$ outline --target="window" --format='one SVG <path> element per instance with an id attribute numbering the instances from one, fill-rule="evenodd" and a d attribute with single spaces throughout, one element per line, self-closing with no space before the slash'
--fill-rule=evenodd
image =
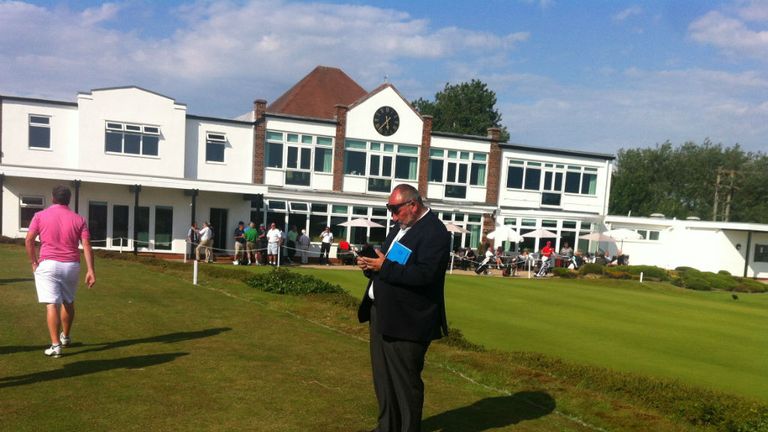
<path id="1" fill-rule="evenodd" d="M 155 208 L 155 249 L 166 250 L 170 250 L 171 248 L 173 236 L 172 237 L 173 221 L 173 207 L 163 207 L 159 206 Z"/>
<path id="2" fill-rule="evenodd" d="M 147 156 L 158 156 L 159 150 L 160 128 L 153 126 L 139 125 L 114 122 L 106 122 L 105 151 L 109 153 L 116 153 Z"/>
<path id="3" fill-rule="evenodd" d="M 227 140 L 225 134 L 213 133 L 207 133 L 206 138 L 206 162 L 224 162 L 225 149 Z"/>
<path id="4" fill-rule="evenodd" d="M 417 180 L 418 147 L 412 146 L 398 145 L 395 167 L 395 179 Z"/>
<path id="5" fill-rule="evenodd" d="M 297 145 L 288 143 L 287 147 L 286 158 L 286 166 L 285 181 L 287 185 L 291 185 L 310 186 L 310 172 L 312 148 L 308 146 Z M 289 134 L 289 142 L 292 135 L 293 134 Z M 312 137 L 309 135 L 310 141 Z"/>
<path id="6" fill-rule="evenodd" d="M 350 175 L 358 175 L 363 176 L 366 172 L 366 158 L 367 144 L 364 142 L 352 140 L 347 140 L 345 143 L 345 152 L 344 173 Z"/>
<path id="7" fill-rule="evenodd" d="M 471 167 L 470 180 L 470 185 L 477 186 L 485 186 L 486 172 L 486 166 L 487 154 L 477 154 L 476 152 L 473 156 Z"/>
<path id="8" fill-rule="evenodd" d="M 137 209 L 136 226 L 137 238 L 135 239 L 137 248 L 147 248 L 149 245 L 149 231 L 150 207 L 138 207 Z"/>
<path id="9" fill-rule="evenodd" d="M 89 202 L 88 221 L 88 227 L 90 234 L 90 239 L 93 246 L 100 247 L 106 247 L 107 227 L 107 203 L 103 202 Z"/>
<path id="10" fill-rule="evenodd" d="M 529 162 L 525 174 L 524 189 L 529 190 L 540 190 L 541 176 L 541 168 L 537 168 L 541 165 L 539 163 Z"/>
<path id="11" fill-rule="evenodd" d="M 32 196 L 22 196 L 20 202 L 20 228 L 24 229 L 28 229 L 34 214 L 43 209 L 44 207 L 44 200 L 42 197 Z"/>
<path id="12" fill-rule="evenodd" d="M 283 168 L 283 134 L 275 132 L 268 131 L 267 134 L 266 154 L 267 168 Z"/>
<path id="13" fill-rule="evenodd" d="M 565 183 L 565 193 L 577 193 L 588 195 L 596 195 L 597 169 L 589 167 L 569 166 L 567 168 Z"/>
<path id="14" fill-rule="evenodd" d="M 331 173 L 332 169 L 333 140 L 328 137 L 317 137 L 317 141 L 315 149 L 314 172 Z"/>
<path id="15" fill-rule="evenodd" d="M 39 149 L 50 149 L 51 145 L 50 141 L 51 137 L 50 122 L 50 117 L 35 115 L 29 115 L 29 147 Z"/>
<path id="16" fill-rule="evenodd" d="M 508 168 L 507 183 L 507 188 L 518 189 L 522 189 L 524 174 L 524 161 L 511 160 Z"/>
<path id="17" fill-rule="evenodd" d="M 118 246 L 127 247 L 128 230 L 129 220 L 129 207 L 125 205 L 113 205 L 113 217 L 112 240 L 112 246 Z"/>
<path id="18" fill-rule="evenodd" d="M 754 257 L 754 262 L 768 262 L 768 245 L 762 244 L 755 244 Z"/>

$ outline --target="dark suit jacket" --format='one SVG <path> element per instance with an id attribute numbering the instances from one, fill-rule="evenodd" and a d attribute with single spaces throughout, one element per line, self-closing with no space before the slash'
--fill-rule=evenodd
<path id="1" fill-rule="evenodd" d="M 444 282 L 450 255 L 451 237 L 444 225 L 431 209 L 426 215 L 416 222 L 399 242 L 413 251 L 404 265 L 386 259 L 379 272 L 372 275 L 358 311 L 358 317 L 361 323 L 370 320 L 370 310 L 372 301 L 367 294 L 372 282 L 377 311 L 378 327 L 383 335 L 399 339 L 425 342 L 440 338 L 448 333 L 444 299 Z M 381 250 L 387 251 L 400 228 L 396 228 L 391 230 Z"/>

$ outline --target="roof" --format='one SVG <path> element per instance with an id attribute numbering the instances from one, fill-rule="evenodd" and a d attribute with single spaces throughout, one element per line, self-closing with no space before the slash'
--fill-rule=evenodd
<path id="1" fill-rule="evenodd" d="M 323 66 L 318 66 L 301 80 L 267 107 L 267 112 L 312 118 L 327 119 L 334 119 L 336 112 L 335 104 L 349 105 L 366 95 L 367 91 L 360 86 L 340 69 Z"/>
<path id="2" fill-rule="evenodd" d="M 170 97 L 154 91 L 146 89 L 142 87 L 134 85 L 129 85 L 125 86 L 107 87 L 93 89 L 89 92 L 80 92 L 80 94 L 93 94 L 94 92 L 109 91 L 118 90 L 135 89 L 144 92 L 156 95 L 157 96 L 168 99 L 175 103 L 179 105 L 186 106 L 186 104 L 179 103 L 174 99 Z"/>
<path id="3" fill-rule="evenodd" d="M 535 147 L 510 143 L 503 143 L 499 145 L 503 149 L 510 149 L 543 153 L 547 153 L 570 156 L 584 157 L 607 160 L 613 160 L 617 158 L 613 155 L 609 154 L 563 149 L 559 149 L 546 147 Z"/>

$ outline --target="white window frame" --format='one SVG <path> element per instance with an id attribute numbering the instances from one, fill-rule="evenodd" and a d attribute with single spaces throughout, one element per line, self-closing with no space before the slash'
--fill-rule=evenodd
<path id="1" fill-rule="evenodd" d="M 45 209 L 45 197 L 40 195 L 20 195 L 19 198 L 19 225 L 20 231 L 28 231 L 29 226 L 24 227 L 22 221 L 22 209 L 29 208 L 35 208 L 39 211 Z M 25 199 L 39 199 L 39 203 L 25 203 Z M 30 218 L 30 224 L 32 219 Z"/>
<path id="2" fill-rule="evenodd" d="M 160 144 L 161 132 L 159 126 L 138 124 L 107 120 L 105 123 L 105 135 L 104 148 L 106 154 L 150 158 L 160 158 Z M 125 152 L 125 138 L 127 134 L 132 135 L 137 135 L 140 137 L 138 153 L 133 153 Z M 114 134 L 122 134 L 120 151 L 110 150 L 107 149 L 107 136 L 110 132 Z M 145 137 L 157 137 L 157 154 L 145 154 Z"/>
<path id="3" fill-rule="evenodd" d="M 228 141 L 225 133 L 217 132 L 206 132 L 206 138 L 205 159 L 206 163 L 220 164 L 224 164 L 226 161 L 226 145 Z M 212 160 L 208 158 L 208 148 L 209 144 L 213 145 L 222 146 L 222 160 Z"/>
<path id="4" fill-rule="evenodd" d="M 28 119 L 28 132 L 33 128 L 43 128 L 48 130 L 48 143 L 47 147 L 33 146 L 31 142 L 31 133 L 28 137 L 28 148 L 33 150 L 52 151 L 51 121 L 51 115 L 29 114 Z M 47 121 L 45 123 L 41 122 L 35 119 L 44 119 Z"/>

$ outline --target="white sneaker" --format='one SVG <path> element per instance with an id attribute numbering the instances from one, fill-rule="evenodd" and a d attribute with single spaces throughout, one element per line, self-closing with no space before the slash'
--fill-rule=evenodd
<path id="1" fill-rule="evenodd" d="M 58 345 L 51 345 L 51 347 L 45 350 L 44 353 L 47 356 L 55 358 L 59 358 L 61 355 L 61 346 L 60 344 Z"/>
<path id="2" fill-rule="evenodd" d="M 236 259 L 234 262 L 233 260 L 233 265 L 239 265 L 239 263 Z"/>
<path id="3" fill-rule="evenodd" d="M 65 336 L 63 332 L 61 333 L 60 334 L 60 345 L 64 347 L 66 347 L 70 345 L 71 343 L 71 337 Z"/>

